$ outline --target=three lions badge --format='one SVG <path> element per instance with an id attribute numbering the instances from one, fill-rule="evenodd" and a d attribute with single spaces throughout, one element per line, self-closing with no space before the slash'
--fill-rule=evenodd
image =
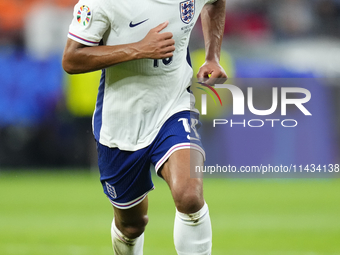
<path id="1" fill-rule="evenodd" d="M 190 0 L 186 1 L 180 2 L 180 13 L 181 19 L 184 23 L 188 24 L 193 20 L 195 12 L 195 0 Z"/>

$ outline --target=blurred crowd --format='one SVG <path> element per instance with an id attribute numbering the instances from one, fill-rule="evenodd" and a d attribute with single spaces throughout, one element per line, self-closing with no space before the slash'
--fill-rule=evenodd
<path id="1" fill-rule="evenodd" d="M 34 56 L 38 58 L 43 58 L 56 53 L 60 53 L 65 43 L 69 24 L 71 20 L 73 7 L 77 1 L 75 0 L 0 0 L 0 6 L 1 10 L 0 19 L 0 47 L 10 46 L 14 46 L 18 48 L 26 48 Z"/>
<path id="2" fill-rule="evenodd" d="M 286 39 L 310 36 L 321 36 L 340 37 L 340 0 L 227 0 L 226 24 L 225 29 L 226 38 L 245 40 L 265 40 Z M 0 46 L 4 46 L 13 45 L 21 47 L 25 47 L 37 57 L 44 57 L 46 54 L 61 51 L 64 45 L 69 24 L 72 17 L 73 7 L 78 0 L 0 0 L 1 15 L 0 16 Z"/>
<path id="3" fill-rule="evenodd" d="M 226 27 L 226 33 L 232 36 L 258 37 L 262 37 L 266 36 L 280 39 L 307 36 L 331 36 L 340 37 L 340 0 L 227 0 Z"/>

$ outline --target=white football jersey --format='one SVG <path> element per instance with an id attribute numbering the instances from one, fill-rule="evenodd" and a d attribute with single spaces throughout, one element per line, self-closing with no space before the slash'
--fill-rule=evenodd
<path id="1" fill-rule="evenodd" d="M 212 1 L 204 0 L 125 0 L 121 1 L 109 0 L 80 0 L 74 9 L 74 17 L 70 27 L 68 37 L 80 43 L 90 46 L 98 46 L 101 40 L 104 45 L 116 45 L 132 43 L 142 40 L 151 29 L 168 20 L 169 24 L 162 32 L 172 32 L 176 50 L 172 58 L 162 60 L 144 59 L 124 62 L 104 69 L 100 83 L 95 112 L 93 116 L 93 130 L 96 140 L 102 144 L 112 148 L 117 147 L 122 150 L 134 151 L 148 146 L 153 140 L 166 120 L 175 113 L 185 110 L 195 110 L 193 96 L 188 90 L 193 74 L 187 49 L 191 31 L 199 16 L 204 4 Z"/>

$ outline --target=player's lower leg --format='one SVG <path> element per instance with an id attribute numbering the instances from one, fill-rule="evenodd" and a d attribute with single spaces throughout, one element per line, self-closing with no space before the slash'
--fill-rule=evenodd
<path id="1" fill-rule="evenodd" d="M 116 255 L 142 255 L 143 253 L 144 233 L 138 237 L 136 238 L 129 238 L 124 235 L 116 226 L 115 224 L 115 220 L 113 220 L 111 228 L 111 232 L 112 242 L 114 253 Z"/>
<path id="2" fill-rule="evenodd" d="M 211 255 L 212 239 L 212 234 L 211 225 L 208 207 L 206 203 L 204 205 L 198 212 L 189 214 L 182 213 L 177 210 L 176 211 L 175 223 L 174 228 L 174 241 L 176 249 L 178 255 Z"/>
<path id="3" fill-rule="evenodd" d="M 115 255 L 143 255 L 144 231 L 146 226 L 148 222 L 147 212 L 148 204 L 148 198 L 146 197 L 143 201 L 136 205 L 128 209 L 120 209 L 114 206 L 114 213 L 115 217 L 112 223 L 111 232 L 113 248 Z"/>
<path id="4" fill-rule="evenodd" d="M 175 152 L 170 156 L 168 160 L 163 166 L 160 173 L 169 186 L 177 209 L 176 213 L 174 231 L 174 239 L 176 250 L 179 255 L 211 255 L 212 237 L 211 225 L 208 207 L 203 198 L 203 182 L 202 178 L 191 178 L 190 173 L 190 168 L 198 165 L 203 166 L 203 156 L 199 151 L 182 149 Z"/>

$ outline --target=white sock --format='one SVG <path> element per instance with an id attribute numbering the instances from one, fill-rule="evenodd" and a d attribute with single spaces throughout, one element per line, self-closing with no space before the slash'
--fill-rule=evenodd
<path id="1" fill-rule="evenodd" d="M 115 220 L 113 219 L 111 230 L 112 243 L 114 252 L 115 255 L 143 255 L 144 234 L 144 233 L 140 236 L 138 238 L 132 239 L 128 238 L 122 234 L 120 230 L 115 226 Z"/>
<path id="2" fill-rule="evenodd" d="M 179 255 L 211 255 L 212 240 L 212 236 L 211 223 L 209 215 L 209 210 L 206 202 L 203 207 L 197 212 L 192 214 L 187 214 L 181 213 L 176 210 L 176 213 L 174 229 L 174 241 L 176 250 Z"/>

